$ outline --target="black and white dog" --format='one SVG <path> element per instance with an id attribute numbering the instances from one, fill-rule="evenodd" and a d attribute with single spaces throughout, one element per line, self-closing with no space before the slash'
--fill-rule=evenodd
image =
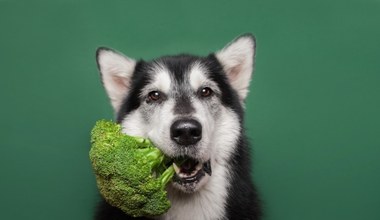
<path id="1" fill-rule="evenodd" d="M 176 174 L 168 188 L 168 196 L 172 206 L 166 214 L 156 217 L 156 219 L 173 220 L 188 220 L 260 219 L 261 212 L 258 197 L 250 176 L 250 152 L 243 127 L 244 101 L 247 95 L 254 65 L 255 49 L 255 38 L 248 33 L 235 39 L 221 50 L 204 57 L 188 55 L 165 56 L 148 62 L 143 60 L 137 61 L 110 49 L 100 47 L 97 51 L 97 61 L 103 84 L 116 114 L 117 122 L 121 124 L 124 133 L 148 138 L 167 155 L 173 158 L 183 157 L 192 158 L 181 166 L 175 166 Z M 134 219 L 103 201 L 97 211 L 96 220 Z"/>

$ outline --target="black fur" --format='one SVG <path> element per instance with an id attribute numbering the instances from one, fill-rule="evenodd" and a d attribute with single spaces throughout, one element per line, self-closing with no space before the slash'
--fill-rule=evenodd
<path id="1" fill-rule="evenodd" d="M 221 65 L 213 53 L 206 57 L 199 57 L 187 55 L 169 56 L 160 58 L 151 62 L 139 61 L 136 66 L 132 79 L 132 87 L 125 99 L 117 117 L 117 121 L 121 122 L 124 117 L 132 111 L 138 108 L 143 100 L 140 101 L 139 94 L 150 79 L 148 72 L 149 67 L 156 62 L 164 63 L 174 75 L 177 82 L 181 84 L 184 80 L 184 73 L 194 61 L 200 62 L 208 68 L 209 76 L 219 87 L 221 91 L 221 98 L 223 105 L 227 106 L 234 111 L 239 117 L 241 126 L 243 126 L 243 116 L 244 112 L 236 91 L 232 89 L 229 83 Z M 261 215 L 261 208 L 256 190 L 251 180 L 251 168 L 250 155 L 247 138 L 244 133 L 240 135 L 240 140 L 232 157 L 230 163 L 232 168 L 231 173 L 232 177 L 230 178 L 232 181 L 231 186 L 228 190 L 227 204 L 226 209 L 227 218 L 232 220 L 247 219 L 259 220 Z M 96 220 L 113 220 L 142 219 L 148 218 L 133 218 L 124 214 L 123 212 L 116 208 L 111 206 L 104 201 L 99 204 L 96 215 Z M 182 105 L 177 111 L 182 111 L 193 108 L 185 96 Z"/>
<path id="2" fill-rule="evenodd" d="M 255 187 L 251 180 L 251 166 L 249 154 L 248 142 L 243 133 L 240 138 L 240 142 L 238 143 L 238 147 L 230 162 L 232 165 L 231 178 L 232 182 L 226 204 L 227 204 L 227 219 L 235 220 L 236 219 L 250 219 L 254 220 L 261 219 L 262 214 L 260 202 L 259 198 Z"/>
<path id="3" fill-rule="evenodd" d="M 183 97 L 177 99 L 176 102 L 176 104 L 174 108 L 174 112 L 175 114 L 184 115 L 189 114 L 195 111 L 194 107 L 193 107 L 189 98 L 185 96 L 181 96 Z"/>

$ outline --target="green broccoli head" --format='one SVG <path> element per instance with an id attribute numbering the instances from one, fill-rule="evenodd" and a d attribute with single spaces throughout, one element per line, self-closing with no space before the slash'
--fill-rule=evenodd
<path id="1" fill-rule="evenodd" d="M 121 132 L 121 126 L 113 122 L 102 120 L 97 122 L 91 133 L 91 143 L 90 158 L 96 176 L 97 184 L 101 194 L 109 204 L 119 208 L 128 214 L 135 217 L 144 216 L 156 216 L 165 213 L 170 207 L 170 202 L 167 198 L 166 186 L 173 176 L 175 172 L 173 166 L 166 166 L 171 161 L 166 156 L 147 139 L 139 138 L 126 135 Z"/>

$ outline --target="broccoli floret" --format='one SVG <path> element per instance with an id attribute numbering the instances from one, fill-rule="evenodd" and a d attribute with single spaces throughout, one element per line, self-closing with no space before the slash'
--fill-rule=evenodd
<path id="1" fill-rule="evenodd" d="M 145 216 L 156 216 L 165 213 L 171 206 L 170 202 L 167 198 L 166 186 L 173 176 L 175 171 L 172 164 L 169 166 L 165 165 L 170 163 L 170 159 L 167 157 L 147 139 L 129 136 L 122 133 L 120 125 L 110 121 L 100 120 L 96 124 L 91 133 L 91 143 L 90 158 L 96 177 L 97 184 L 100 192 L 107 202 L 113 206 L 117 207 L 129 215 L 136 217 Z"/>

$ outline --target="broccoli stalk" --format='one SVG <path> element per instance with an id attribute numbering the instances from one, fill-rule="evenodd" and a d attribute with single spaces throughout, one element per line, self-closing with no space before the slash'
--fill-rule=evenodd
<path id="1" fill-rule="evenodd" d="M 95 174 L 98 187 L 101 194 L 110 205 L 117 207 L 129 215 L 136 217 L 145 216 L 156 216 L 165 213 L 170 207 L 170 202 L 167 198 L 166 186 L 172 178 L 175 172 L 171 160 L 167 157 L 147 139 L 129 136 L 122 133 L 120 125 L 109 121 L 101 120 L 96 123 L 91 133 L 91 143 L 90 158 Z"/>

